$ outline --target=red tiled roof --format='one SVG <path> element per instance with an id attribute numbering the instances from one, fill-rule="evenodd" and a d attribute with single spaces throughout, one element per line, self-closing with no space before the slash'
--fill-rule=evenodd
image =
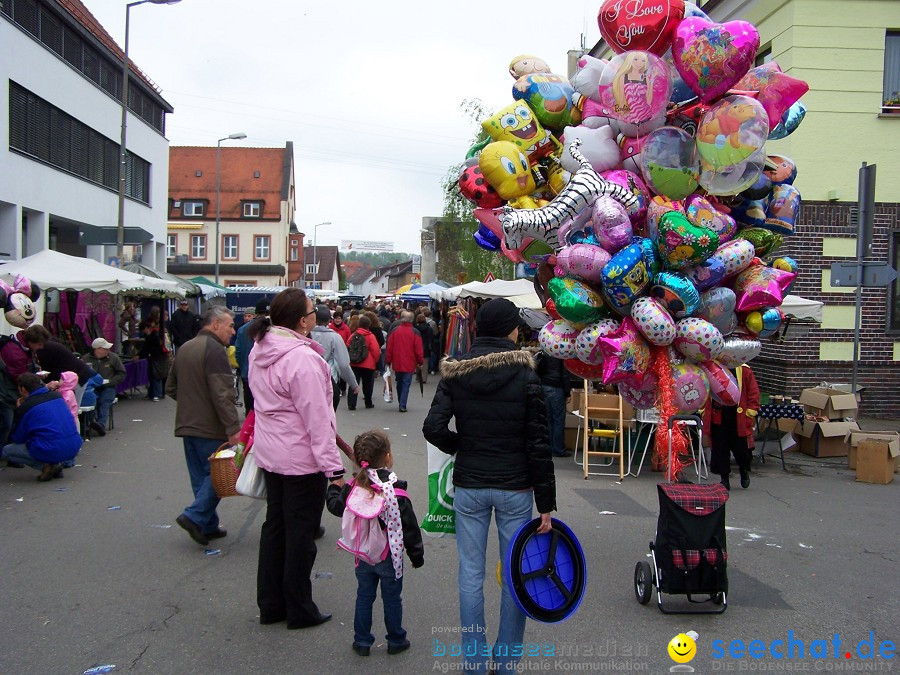
<path id="1" fill-rule="evenodd" d="M 242 201 L 264 201 L 261 219 L 279 219 L 285 168 L 285 148 L 262 148 L 228 147 L 222 146 L 221 151 L 221 218 L 226 219 L 240 218 L 242 214 Z M 215 214 L 216 182 L 216 147 L 196 147 L 170 146 L 169 169 L 169 200 L 208 200 L 208 214 Z M 170 210 L 170 219 L 181 217 L 181 209 Z M 258 170 L 259 178 L 253 176 Z"/>
<path id="2" fill-rule="evenodd" d="M 124 51 L 81 1 L 82 0 L 58 0 L 59 4 L 65 9 L 83 26 L 112 52 L 120 63 L 124 58 Z M 161 94 L 161 89 L 129 59 L 131 70 L 156 92 Z"/>

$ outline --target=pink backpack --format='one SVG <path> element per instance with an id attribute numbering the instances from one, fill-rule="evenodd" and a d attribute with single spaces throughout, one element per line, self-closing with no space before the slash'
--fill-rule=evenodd
<path id="1" fill-rule="evenodd" d="M 359 560 L 374 566 L 386 559 L 390 550 L 386 533 L 378 519 L 386 507 L 386 501 L 380 491 L 372 492 L 354 484 L 347 497 L 342 518 L 341 537 L 337 543 L 338 547 L 353 554 L 359 562 Z M 406 496 L 406 491 L 394 488 L 397 497 Z"/>

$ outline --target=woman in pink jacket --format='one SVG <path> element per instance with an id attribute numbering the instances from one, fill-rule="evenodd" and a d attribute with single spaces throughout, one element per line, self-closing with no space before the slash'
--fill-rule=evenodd
<path id="1" fill-rule="evenodd" d="M 289 287 L 271 301 L 269 317 L 257 318 L 247 331 L 256 342 L 249 356 L 249 383 L 254 394 L 255 426 L 254 452 L 257 464 L 264 472 L 267 491 L 267 513 L 261 532 L 257 589 L 260 623 L 269 624 L 287 620 L 288 630 L 311 627 L 329 621 L 331 614 L 321 613 L 312 598 L 310 578 L 317 551 L 314 539 L 320 523 L 328 481 L 342 486 L 344 469 L 335 441 L 336 426 L 332 400 L 332 385 L 329 367 L 321 356 L 321 346 L 306 336 L 315 325 L 315 306 L 301 289 Z"/>

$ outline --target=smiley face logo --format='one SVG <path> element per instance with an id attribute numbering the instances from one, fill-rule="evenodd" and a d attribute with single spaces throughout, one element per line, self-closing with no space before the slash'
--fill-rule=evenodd
<path id="1" fill-rule="evenodd" d="M 683 633 L 675 636 L 668 644 L 668 653 L 671 659 L 677 663 L 682 664 L 690 662 L 696 654 L 696 644 L 693 638 Z"/>

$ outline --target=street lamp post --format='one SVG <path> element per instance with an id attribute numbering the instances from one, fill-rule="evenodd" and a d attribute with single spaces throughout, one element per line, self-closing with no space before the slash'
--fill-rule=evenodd
<path id="1" fill-rule="evenodd" d="M 317 262 L 317 231 L 318 227 L 323 226 L 327 226 L 332 224 L 329 220 L 321 223 L 314 225 L 313 253 L 313 257 L 314 277 L 313 281 L 315 284 L 315 277 L 318 277 Z"/>
<path id="2" fill-rule="evenodd" d="M 242 132 L 237 132 L 217 140 L 216 167 L 216 211 L 215 234 L 216 241 L 215 246 L 214 280 L 217 285 L 219 282 L 220 237 L 219 231 L 220 227 L 220 158 L 221 142 L 227 140 L 242 140 L 248 136 Z"/>
<path id="3" fill-rule="evenodd" d="M 126 16 L 124 46 L 124 55 L 122 72 L 123 76 L 123 82 L 121 106 L 121 122 L 119 168 L 118 203 L 117 236 L 117 255 L 120 267 L 124 266 L 124 215 L 126 184 L 126 147 L 127 113 L 129 85 L 129 43 L 130 9 L 135 6 L 146 3 L 159 4 L 176 4 L 182 0 L 137 0 L 126 5 Z"/>

